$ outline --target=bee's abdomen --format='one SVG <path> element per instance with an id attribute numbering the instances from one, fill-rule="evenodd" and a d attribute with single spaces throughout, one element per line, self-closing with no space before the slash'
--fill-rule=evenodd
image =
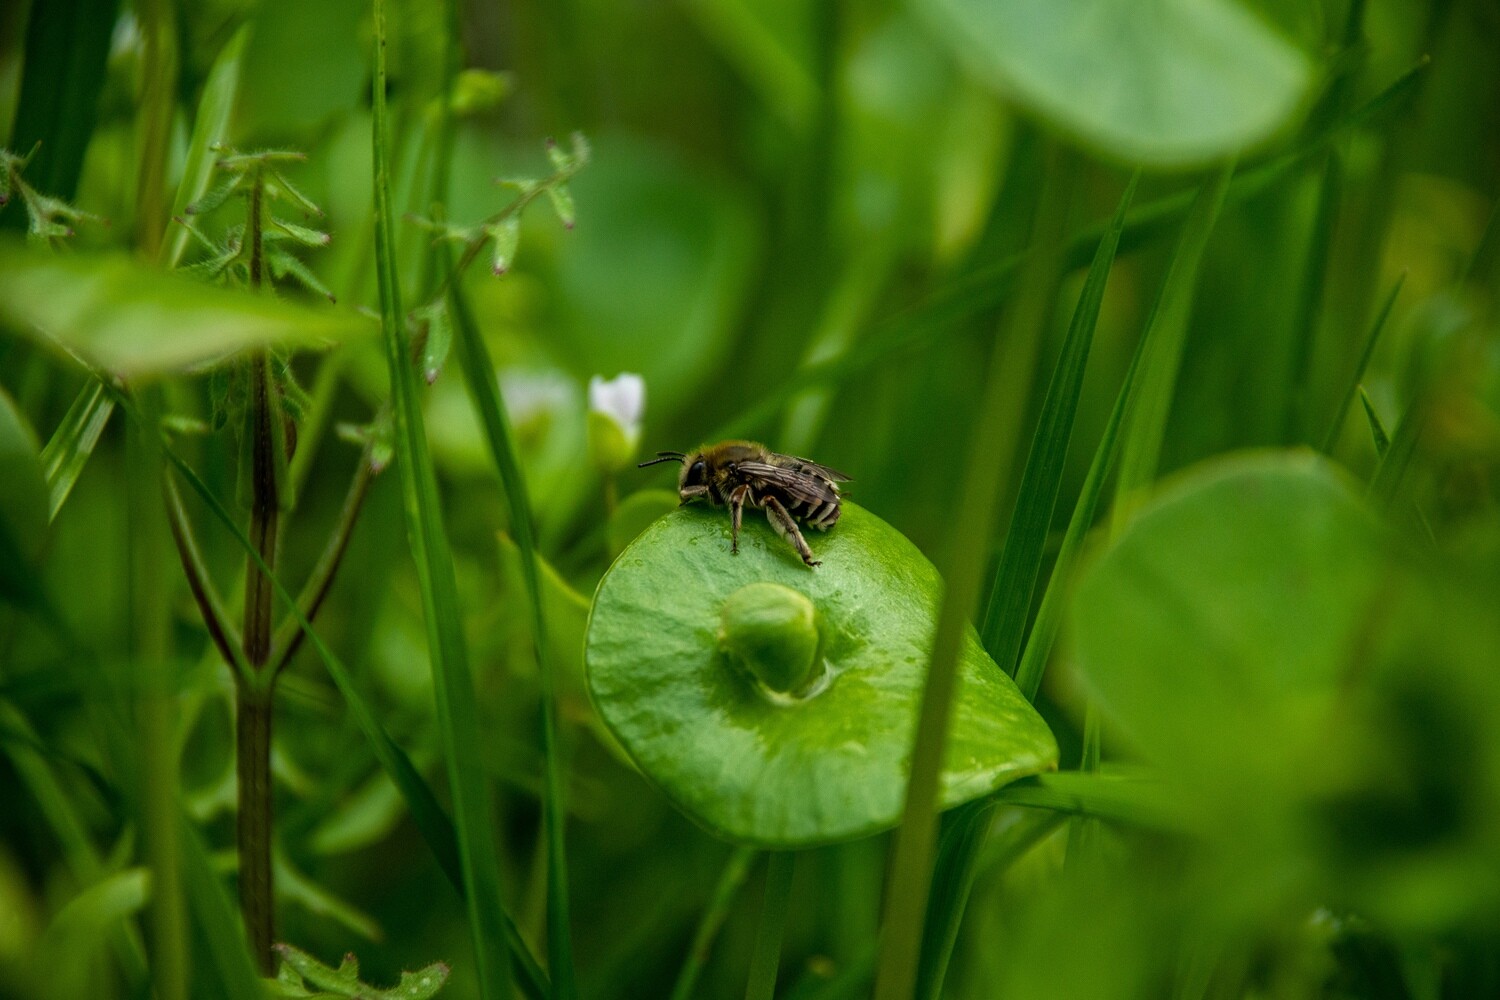
<path id="1" fill-rule="evenodd" d="M 789 513 L 810 526 L 825 531 L 837 524 L 841 511 L 841 501 L 837 498 L 822 501 L 816 500 L 798 499 L 786 505 Z"/>

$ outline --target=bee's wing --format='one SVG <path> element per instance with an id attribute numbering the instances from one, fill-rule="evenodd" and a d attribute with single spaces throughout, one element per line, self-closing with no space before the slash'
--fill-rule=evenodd
<path id="1" fill-rule="evenodd" d="M 795 501 L 803 501 L 809 505 L 820 504 L 830 501 L 837 501 L 841 495 L 829 476 L 825 477 L 808 470 L 799 471 L 779 466 L 756 462 L 743 462 L 738 465 L 738 471 L 744 476 L 777 487 L 784 491 Z M 821 469 L 822 467 L 809 462 L 810 468 Z"/>
<path id="2" fill-rule="evenodd" d="M 803 466 L 802 471 L 836 482 L 847 482 L 852 481 L 852 477 L 847 474 L 804 458 L 796 456 L 788 456 Z"/>

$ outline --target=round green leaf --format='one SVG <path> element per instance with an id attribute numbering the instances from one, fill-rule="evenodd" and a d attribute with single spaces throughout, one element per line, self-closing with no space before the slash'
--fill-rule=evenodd
<path id="1" fill-rule="evenodd" d="M 1106 156 L 1162 167 L 1184 167 L 1231 155 L 1286 127 L 1306 101 L 1311 75 L 1305 56 L 1232 0 L 922 0 L 944 32 L 976 71 L 1038 116 Z"/>
<path id="2" fill-rule="evenodd" d="M 941 581 L 935 569 L 909 541 L 877 517 L 846 502 L 839 526 L 825 534 L 811 530 L 809 541 L 822 566 L 809 570 L 759 513 L 747 510 L 738 557 L 730 553 L 730 523 L 726 511 L 687 506 L 657 520 L 621 554 L 601 582 L 592 611 L 584 653 L 590 688 L 601 716 L 642 771 L 686 814 L 712 831 L 735 841 L 780 848 L 807 846 L 866 835 L 895 825 L 902 807 L 915 722 L 935 627 Z M 964 644 L 942 783 L 942 805 L 949 808 L 1027 775 L 1055 768 L 1058 748 L 1045 723 L 980 646 L 971 628 Z M 779 694 L 757 682 L 724 646 L 724 604 L 742 588 L 774 583 L 811 601 L 821 644 L 814 677 L 802 696 Z M 802 656 L 805 643 L 791 642 L 789 655 Z"/>
<path id="3" fill-rule="evenodd" d="M 1283 787 L 1324 731 L 1326 711 L 1368 630 L 1379 599 L 1391 583 L 1380 528 L 1352 487 L 1329 463 L 1304 451 L 1243 454 L 1201 466 L 1175 480 L 1080 578 L 1070 612 L 1075 659 L 1105 709 L 1148 756 L 1209 789 L 1238 797 L 1248 786 Z"/>

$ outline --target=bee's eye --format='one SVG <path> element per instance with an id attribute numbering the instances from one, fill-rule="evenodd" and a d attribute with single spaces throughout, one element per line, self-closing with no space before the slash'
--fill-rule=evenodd
<path id="1" fill-rule="evenodd" d="M 706 474 L 705 463 L 701 460 L 693 463 L 689 468 L 687 480 L 687 485 L 697 485 L 706 482 Z"/>

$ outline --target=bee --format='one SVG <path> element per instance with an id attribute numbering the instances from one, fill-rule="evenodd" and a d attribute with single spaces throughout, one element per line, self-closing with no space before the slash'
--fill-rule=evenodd
<path id="1" fill-rule="evenodd" d="M 807 567 L 819 566 L 799 528 L 798 520 L 823 532 L 835 526 L 841 514 L 841 495 L 838 483 L 851 481 L 846 474 L 803 458 L 773 452 L 757 442 L 733 440 L 703 447 L 692 453 L 673 451 L 657 452 L 657 458 L 640 464 L 641 468 L 669 461 L 681 462 L 678 489 L 682 504 L 705 498 L 714 506 L 730 506 L 732 530 L 731 553 L 737 554 L 743 509 L 747 504 L 764 510 L 775 532 L 792 545 Z"/>

